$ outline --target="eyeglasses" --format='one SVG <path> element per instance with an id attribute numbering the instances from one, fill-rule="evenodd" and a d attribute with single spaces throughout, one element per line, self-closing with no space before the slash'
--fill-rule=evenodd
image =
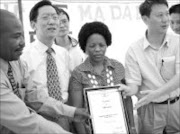
<path id="1" fill-rule="evenodd" d="M 45 14 L 47 15 L 43 15 L 39 18 L 45 21 L 49 21 L 51 19 L 55 20 L 55 21 L 59 19 L 58 15 L 56 14 Z"/>
<path id="2" fill-rule="evenodd" d="M 69 21 L 65 19 L 63 19 L 59 21 L 61 26 L 62 23 L 63 25 L 67 25 Z"/>

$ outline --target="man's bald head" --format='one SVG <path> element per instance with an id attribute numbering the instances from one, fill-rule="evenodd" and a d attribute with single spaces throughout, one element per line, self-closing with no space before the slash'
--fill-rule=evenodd
<path id="1" fill-rule="evenodd" d="M 13 20 L 19 21 L 17 17 L 12 13 L 6 10 L 2 9 L 0 9 L 0 34 L 4 34 L 2 33 L 6 32 L 8 26 L 12 23 L 13 23 L 12 19 Z"/>
<path id="2" fill-rule="evenodd" d="M 19 19 L 12 13 L 6 10 L 0 9 L 0 58 L 5 59 L 3 60 L 9 61 L 18 60 L 20 55 L 22 54 L 22 51 L 25 45 L 24 41 L 24 37 L 23 28 L 21 23 Z"/>
<path id="3" fill-rule="evenodd" d="M 0 9 L 0 15 L 3 19 L 4 18 L 9 15 L 9 16 L 14 17 L 12 16 L 16 17 L 14 14 L 6 10 L 2 9 Z M 1 19 L 1 21 L 2 21 L 2 20 Z"/>

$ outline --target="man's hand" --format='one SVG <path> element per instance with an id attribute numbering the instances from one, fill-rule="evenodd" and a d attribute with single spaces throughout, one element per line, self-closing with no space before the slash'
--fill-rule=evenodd
<path id="1" fill-rule="evenodd" d="M 83 108 L 76 108 L 74 116 L 74 121 L 78 122 L 82 122 L 86 120 L 86 119 L 90 119 L 90 115 L 89 115 L 87 110 Z"/>
<path id="2" fill-rule="evenodd" d="M 132 90 L 129 86 L 123 84 L 119 84 L 120 88 L 119 87 L 119 91 L 122 91 L 123 97 L 127 98 L 125 97 L 127 96 L 131 96 L 135 94 L 134 92 L 136 91 Z"/>
<path id="3" fill-rule="evenodd" d="M 149 104 L 151 101 L 157 97 L 158 97 L 158 90 L 154 91 L 152 90 L 149 90 L 145 91 L 141 91 L 140 93 L 145 96 L 139 100 L 135 105 L 134 109 L 137 109 L 142 106 L 145 105 Z"/>

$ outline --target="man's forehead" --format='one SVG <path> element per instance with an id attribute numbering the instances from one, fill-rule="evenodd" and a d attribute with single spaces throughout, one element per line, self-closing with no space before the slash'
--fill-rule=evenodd
<path id="1" fill-rule="evenodd" d="M 2 30 L 6 28 L 11 26 L 12 25 L 17 24 L 15 23 L 20 23 L 20 22 L 14 14 L 5 10 L 0 10 L 0 25 L 1 23 L 0 27 L 2 27 L 0 29 Z"/>
<path id="2" fill-rule="evenodd" d="M 168 10 L 168 7 L 164 4 L 154 4 L 151 8 L 152 11 L 157 11 L 164 10 Z"/>
<path id="3" fill-rule="evenodd" d="M 12 13 L 6 10 L 0 9 L 0 20 L 1 22 L 6 21 L 8 20 L 6 19 L 12 18 L 16 18 L 16 16 Z"/>
<path id="4" fill-rule="evenodd" d="M 45 6 L 44 6 L 40 8 L 39 9 L 38 11 L 39 15 L 48 14 L 57 14 L 56 10 L 51 6 L 49 5 Z"/>
<path id="5" fill-rule="evenodd" d="M 61 12 L 59 15 L 59 17 L 66 18 L 67 18 L 67 15 L 65 13 Z"/>
<path id="6" fill-rule="evenodd" d="M 169 11 L 168 12 L 168 7 L 166 5 L 162 4 L 159 4 L 152 6 L 151 10 L 151 14 L 155 14 L 164 13 L 168 13 Z"/>

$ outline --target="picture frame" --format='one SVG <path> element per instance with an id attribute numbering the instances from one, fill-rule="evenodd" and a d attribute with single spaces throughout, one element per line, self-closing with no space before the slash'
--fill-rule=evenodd
<path id="1" fill-rule="evenodd" d="M 89 112 L 91 116 L 90 122 L 90 126 L 93 133 L 94 134 L 99 133 L 108 134 L 112 134 L 116 133 L 121 134 L 121 133 L 126 134 L 130 134 L 130 131 L 128 125 L 127 118 L 128 120 L 127 114 L 125 110 L 122 94 L 123 93 L 117 89 L 121 86 L 117 85 L 119 86 L 106 86 L 87 88 L 84 89 L 84 93 L 85 99 L 87 106 Z"/>

